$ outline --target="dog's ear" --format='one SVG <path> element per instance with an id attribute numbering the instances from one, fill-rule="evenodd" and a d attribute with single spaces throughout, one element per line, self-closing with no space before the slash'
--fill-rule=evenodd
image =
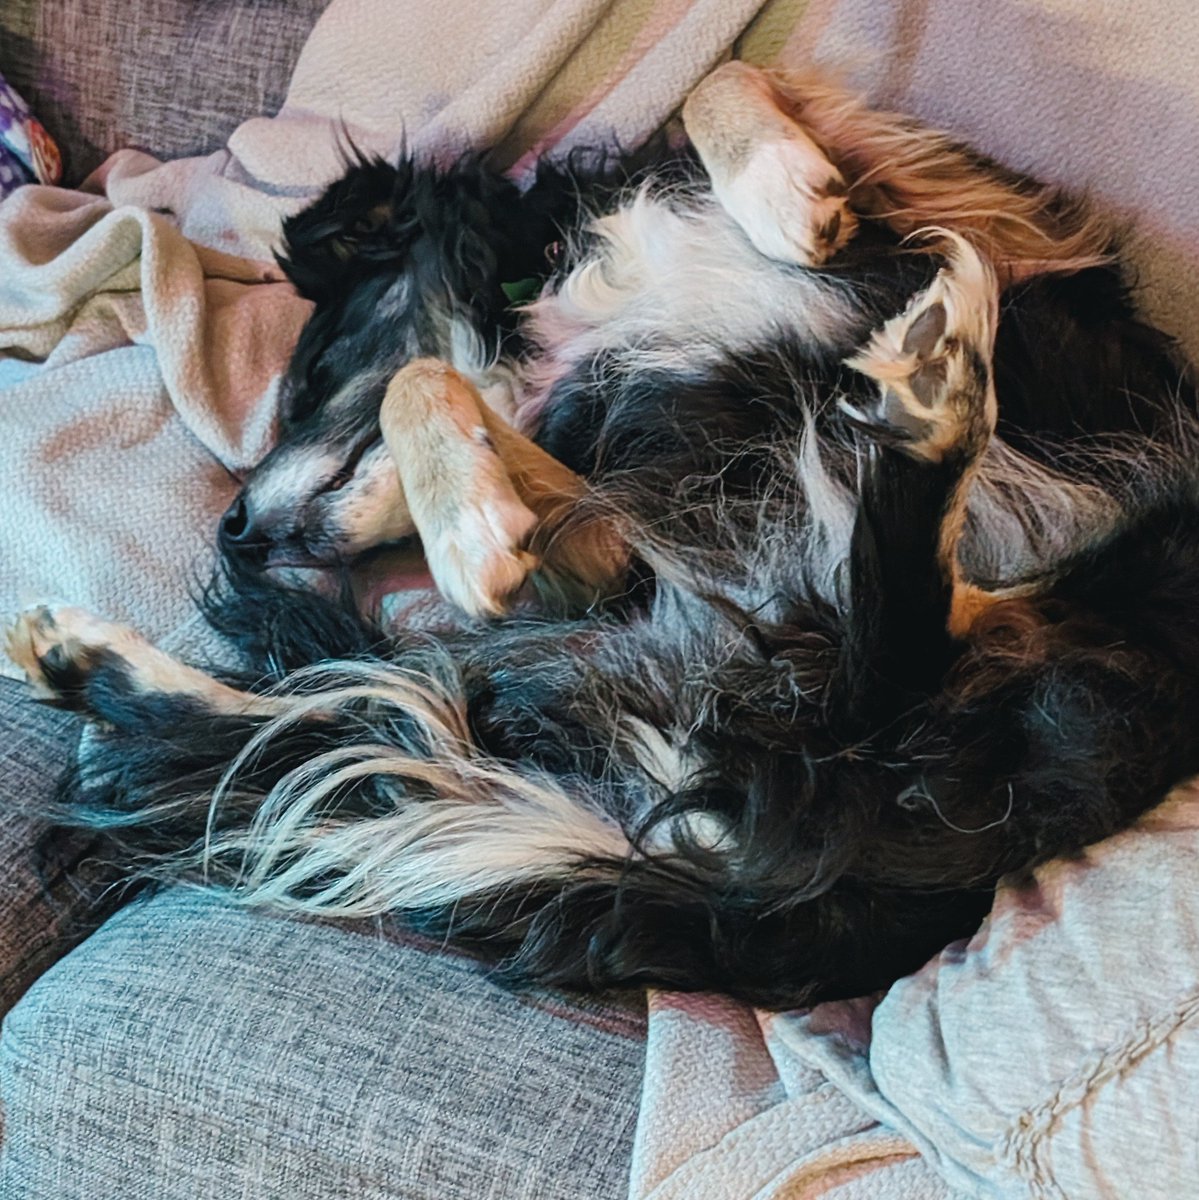
<path id="1" fill-rule="evenodd" d="M 300 294 L 320 305 L 339 301 L 367 276 L 413 268 L 440 279 L 450 278 L 460 301 L 503 307 L 508 303 L 501 285 L 548 274 L 544 250 L 558 235 L 562 209 L 569 207 L 556 192 L 551 200 L 542 191 L 527 204 L 515 184 L 489 164 L 485 154 L 471 153 L 446 166 L 403 158 L 396 164 L 360 157 L 312 205 L 284 222 L 284 248 L 277 261 Z"/>
<path id="2" fill-rule="evenodd" d="M 333 183 L 312 205 L 284 221 L 284 249 L 275 258 L 300 295 L 319 304 L 337 295 L 369 264 L 401 262 L 411 237 L 410 216 L 397 201 L 411 186 L 412 165 L 406 161 L 393 165 L 378 159 L 359 159 L 342 178 Z"/>

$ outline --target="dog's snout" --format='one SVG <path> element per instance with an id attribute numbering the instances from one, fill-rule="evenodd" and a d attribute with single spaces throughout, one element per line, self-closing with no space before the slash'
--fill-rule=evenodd
<path id="1" fill-rule="evenodd" d="M 237 497 L 221 519 L 219 532 L 223 544 L 244 547 L 261 540 L 255 527 L 251 509 L 243 494 Z"/>

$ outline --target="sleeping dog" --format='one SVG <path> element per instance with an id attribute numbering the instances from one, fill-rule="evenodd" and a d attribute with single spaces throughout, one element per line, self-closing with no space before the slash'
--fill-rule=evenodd
<path id="1" fill-rule="evenodd" d="M 1114 265 L 1111 232 L 1084 207 L 820 81 L 728 64 L 704 82 L 684 108 L 687 147 L 546 166 L 523 193 L 477 158 L 445 166 L 361 162 L 286 227 L 286 270 L 315 307 L 292 361 L 278 443 L 221 522 L 224 569 L 205 599 L 210 619 L 239 645 L 246 670 L 219 679 L 169 658 L 132 632 L 75 609 L 31 609 L 13 627 L 9 648 L 44 698 L 96 717 L 107 729 L 64 786 L 59 820 L 101 832 L 108 856 L 144 880 L 197 873 L 246 900 L 320 916 L 404 912 L 417 926 L 488 947 L 516 975 L 577 987 L 646 984 L 722 990 L 766 1006 L 787 1006 L 878 989 L 979 925 L 997 880 L 1123 828 L 1199 765 L 1189 714 L 1199 697 L 1199 500 L 1193 467 L 1195 390 L 1166 338 L 1135 320 Z M 286 577 L 294 568 L 350 569 L 418 538 L 447 609 L 419 627 L 383 623 L 348 593 L 315 594 Z"/>

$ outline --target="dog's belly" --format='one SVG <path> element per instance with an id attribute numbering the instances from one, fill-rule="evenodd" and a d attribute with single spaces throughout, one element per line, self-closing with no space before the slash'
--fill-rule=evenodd
<path id="1" fill-rule="evenodd" d="M 603 358 L 625 374 L 675 372 L 698 374 L 761 343 L 766 333 L 788 339 L 816 354 L 853 346 L 861 320 L 851 291 L 833 276 L 773 261 L 759 254 L 712 196 L 679 200 L 642 193 L 615 212 L 593 223 L 593 248 L 556 289 L 545 294 L 530 310 L 525 331 L 537 349 L 524 371 L 517 406 L 517 422 L 526 430 L 536 426 L 555 385 L 589 362 Z"/>

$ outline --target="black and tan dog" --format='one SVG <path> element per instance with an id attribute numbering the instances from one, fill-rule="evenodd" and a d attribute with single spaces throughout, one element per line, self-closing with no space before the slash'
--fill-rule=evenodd
<path id="1" fill-rule="evenodd" d="M 400 911 L 451 936 L 487 942 L 519 974 L 570 985 L 654 984 L 719 989 L 774 1006 L 882 987 L 979 923 L 999 876 L 1076 849 L 1127 824 L 1199 765 L 1189 714 L 1199 695 L 1199 504 L 1193 463 L 1195 394 L 1166 339 L 1132 317 L 1105 226 L 1083 207 L 821 82 L 729 65 L 710 76 L 684 109 L 690 148 L 546 168 L 523 194 L 476 158 L 447 168 L 361 162 L 286 228 L 288 273 L 316 307 L 293 359 L 280 445 L 255 472 L 221 526 L 226 569 L 207 600 L 210 616 L 244 651 L 246 677 L 219 681 L 80 610 L 35 608 L 12 629 L 9 649 L 47 700 L 81 709 L 110 727 L 64 788 L 61 821 L 102 831 L 108 855 L 148 879 L 197 872 L 248 900 L 320 915 Z M 338 569 L 415 535 L 454 613 L 432 630 L 388 629 L 347 601 L 313 595 L 278 578 L 294 566 Z"/>

